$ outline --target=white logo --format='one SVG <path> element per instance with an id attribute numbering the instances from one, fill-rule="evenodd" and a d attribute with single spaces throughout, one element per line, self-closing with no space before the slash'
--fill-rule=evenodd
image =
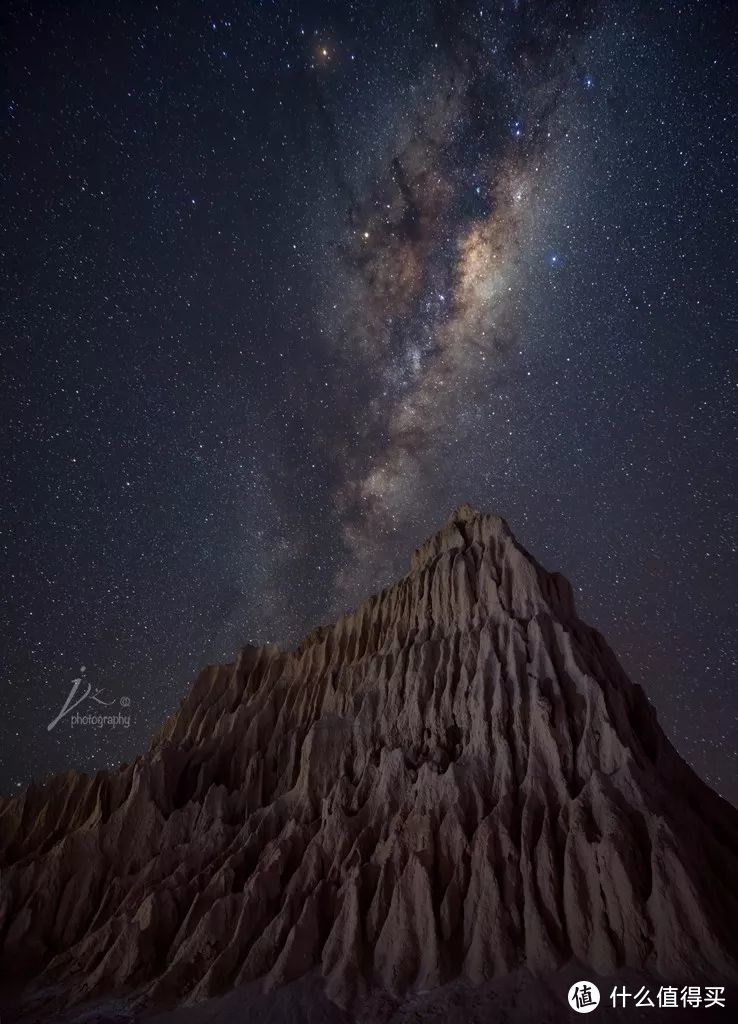
<path id="1" fill-rule="evenodd" d="M 580 981 L 571 986 L 568 993 L 568 1000 L 570 1007 L 578 1013 L 588 1013 L 595 1009 L 599 1004 L 600 1000 L 600 994 L 596 985 L 588 981 Z"/>
<path id="2" fill-rule="evenodd" d="M 110 707 L 116 701 L 105 701 L 100 698 L 101 690 L 97 689 L 93 692 L 92 686 L 85 678 L 86 666 L 81 666 L 80 677 L 73 680 L 71 689 L 59 713 L 47 726 L 48 731 L 53 730 L 60 721 L 76 709 L 79 705 L 88 700 L 104 707 Z M 75 712 L 71 717 L 70 722 L 71 726 L 82 725 L 100 726 L 105 725 L 130 727 L 130 715 L 104 713 L 82 714 Z M 129 697 L 124 697 L 119 700 L 122 707 L 130 707 L 130 701 Z M 85 689 L 80 696 L 76 696 L 84 683 Z"/>

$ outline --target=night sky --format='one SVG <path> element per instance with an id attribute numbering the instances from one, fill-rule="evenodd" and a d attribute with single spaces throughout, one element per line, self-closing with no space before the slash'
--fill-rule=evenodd
<path id="1" fill-rule="evenodd" d="M 674 745 L 716 789 L 738 803 L 738 644 L 735 622 L 736 543 L 735 341 L 738 330 L 736 5 L 731 2 L 381 2 L 128 3 L 12 3 L 3 25 L 2 254 L 2 717 L 0 791 L 72 766 L 88 771 L 130 760 L 184 695 L 199 665 L 228 659 L 245 642 L 289 643 L 405 572 L 413 549 L 463 501 L 506 517 L 521 544 L 573 582 L 581 616 L 601 629 L 634 679 L 643 685 Z M 130 700 L 130 728 L 60 725 L 48 731 L 82 665 L 104 701 Z"/>

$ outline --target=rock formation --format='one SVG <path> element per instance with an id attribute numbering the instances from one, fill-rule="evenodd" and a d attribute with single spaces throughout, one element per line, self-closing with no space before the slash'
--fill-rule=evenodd
<path id="1" fill-rule="evenodd" d="M 0 802 L 2 969 L 42 982 L 61 981 L 65 1001 L 78 1002 L 94 994 L 135 992 L 153 1004 L 198 1001 L 256 979 L 268 990 L 318 972 L 328 998 L 343 1008 L 375 989 L 397 998 L 460 978 L 478 984 L 521 967 L 544 976 L 575 960 L 604 975 L 630 968 L 689 982 L 738 975 L 738 813 L 696 778 L 666 740 L 642 691 L 629 681 L 602 637 L 578 619 L 568 582 L 543 570 L 517 543 L 504 521 L 463 507 L 414 554 L 408 575 L 329 627 L 315 629 L 295 651 L 246 647 L 233 664 L 206 668 L 144 755 L 128 766 L 90 778 L 72 771 Z"/>

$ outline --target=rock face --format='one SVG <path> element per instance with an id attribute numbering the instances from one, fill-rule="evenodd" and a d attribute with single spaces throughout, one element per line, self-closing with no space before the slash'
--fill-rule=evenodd
<path id="1" fill-rule="evenodd" d="M 522 966 L 545 975 L 576 959 L 603 975 L 625 969 L 647 970 L 671 981 L 738 975 L 738 813 L 700 782 L 666 740 L 641 689 L 628 680 L 601 635 L 578 620 L 568 582 L 543 570 L 516 542 L 504 520 L 463 507 L 414 554 L 410 574 L 331 626 L 314 630 L 295 651 L 245 647 L 233 664 L 207 668 L 144 755 L 129 766 L 91 778 L 71 772 L 0 803 L 2 969 L 43 981 L 61 979 L 67 1001 L 98 993 L 137 991 L 153 1002 L 197 1001 L 259 978 L 268 990 L 317 971 L 331 1000 L 344 1008 L 372 988 L 397 996 L 461 978 L 477 984 Z"/>

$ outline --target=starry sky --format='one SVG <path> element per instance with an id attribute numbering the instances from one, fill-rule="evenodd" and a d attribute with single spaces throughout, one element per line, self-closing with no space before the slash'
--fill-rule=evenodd
<path id="1" fill-rule="evenodd" d="M 0 343 L 2 347 L 2 723 L 0 792 L 70 766 L 89 771 L 130 760 L 181 699 L 199 666 L 228 659 L 245 642 L 286 644 L 405 573 L 412 549 L 463 501 L 503 516 L 538 560 L 572 580 L 582 617 L 599 627 L 656 706 L 662 725 L 684 757 L 722 794 L 738 803 L 738 644 L 735 627 L 736 544 L 735 341 L 738 332 L 736 7 L 728 0 L 393 2 L 101 3 L 11 3 L 4 20 Z M 68 718 L 47 730 L 77 677 L 130 716 L 130 727 L 73 727 Z"/>

